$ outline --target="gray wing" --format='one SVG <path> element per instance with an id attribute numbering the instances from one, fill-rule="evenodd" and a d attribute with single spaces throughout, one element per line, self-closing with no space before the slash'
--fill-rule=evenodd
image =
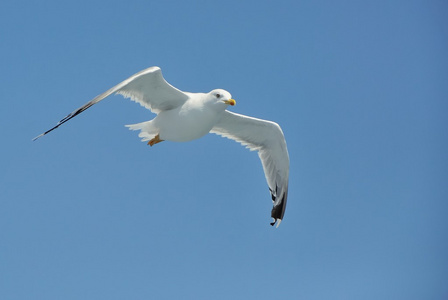
<path id="1" fill-rule="evenodd" d="M 151 67 L 137 73 L 120 83 L 103 93 L 97 96 L 89 102 L 71 113 L 61 120 L 52 128 L 32 139 L 35 140 L 43 136 L 62 125 L 64 123 L 81 113 L 90 107 L 114 93 L 120 94 L 140 104 L 155 113 L 159 113 L 160 111 L 172 109 L 177 107 L 183 105 L 188 98 L 187 94 L 179 90 L 166 82 L 159 67 Z"/>
<path id="2" fill-rule="evenodd" d="M 273 201 L 273 207 L 271 213 L 271 217 L 275 220 L 270 224 L 273 225 L 278 221 L 277 228 L 283 218 L 286 206 L 288 191 L 289 169 L 289 157 L 285 139 L 282 131 L 279 125 L 273 122 L 254 118 L 226 111 L 225 111 L 219 122 L 214 126 L 210 132 L 237 141 L 251 150 L 257 150 L 262 163 L 265 175 Z"/>

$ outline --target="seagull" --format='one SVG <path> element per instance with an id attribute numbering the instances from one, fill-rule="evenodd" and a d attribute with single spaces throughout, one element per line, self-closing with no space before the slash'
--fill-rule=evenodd
<path id="1" fill-rule="evenodd" d="M 277 123 L 231 112 L 225 109 L 229 106 L 234 106 L 236 102 L 228 91 L 221 89 L 216 89 L 206 93 L 192 93 L 182 91 L 172 86 L 165 80 L 159 67 L 151 67 L 139 72 L 94 98 L 59 121 L 55 126 L 34 138 L 33 141 L 47 134 L 102 100 L 113 94 L 119 94 L 138 103 L 157 115 L 153 120 L 126 126 L 131 130 L 140 130 L 139 137 L 151 147 L 163 141 L 185 142 L 197 139 L 209 133 L 213 133 L 230 139 L 239 143 L 253 151 L 257 151 L 261 161 L 273 203 L 271 214 L 273 220 L 270 224 L 279 226 L 285 213 L 288 191 L 289 169 L 289 156 L 283 132 Z"/>

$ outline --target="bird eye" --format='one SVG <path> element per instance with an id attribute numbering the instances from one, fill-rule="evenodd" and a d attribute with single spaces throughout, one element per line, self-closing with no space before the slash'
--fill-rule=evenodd
<path id="1" fill-rule="evenodd" d="M 218 98 L 222 97 L 221 96 L 221 94 L 217 93 L 216 96 Z"/>

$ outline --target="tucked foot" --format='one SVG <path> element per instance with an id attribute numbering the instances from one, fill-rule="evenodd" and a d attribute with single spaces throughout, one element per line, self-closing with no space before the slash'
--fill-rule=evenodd
<path id="1" fill-rule="evenodd" d="M 147 145 L 150 145 L 151 147 L 156 144 L 161 142 L 165 140 L 161 140 L 159 134 L 157 134 L 154 138 L 149 141 L 148 141 Z"/>

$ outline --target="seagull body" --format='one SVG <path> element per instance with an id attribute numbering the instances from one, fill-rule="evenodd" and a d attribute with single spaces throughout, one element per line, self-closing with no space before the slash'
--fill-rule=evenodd
<path id="1" fill-rule="evenodd" d="M 173 109 L 161 111 L 158 114 L 153 120 L 133 125 L 126 125 L 132 130 L 141 130 L 140 136 L 143 142 L 151 139 L 158 134 L 161 140 L 166 140 L 176 142 L 185 142 L 200 138 L 210 132 L 222 113 L 228 105 L 234 105 L 235 101 L 231 97 L 229 93 L 223 90 L 215 90 L 207 94 L 199 93 L 186 93 L 188 97 L 184 104 Z"/>
<path id="2" fill-rule="evenodd" d="M 117 93 L 138 103 L 157 114 L 155 118 L 149 121 L 126 126 L 133 130 L 140 130 L 139 137 L 151 146 L 164 141 L 185 142 L 197 139 L 209 133 L 214 133 L 233 140 L 237 141 L 251 150 L 256 150 L 261 160 L 273 203 L 271 214 L 273 221 L 271 225 L 277 223 L 277 228 L 284 216 L 288 191 L 289 167 L 289 157 L 283 133 L 279 125 L 273 122 L 254 118 L 230 112 L 226 110 L 229 105 L 233 106 L 236 102 L 232 98 L 230 93 L 219 88 L 208 93 L 191 93 L 181 91 L 166 82 L 159 67 L 151 67 L 135 74 L 129 78 L 96 97 L 58 122 L 55 126 L 33 139 L 33 141 L 45 135 L 100 101 L 113 94 Z"/>

